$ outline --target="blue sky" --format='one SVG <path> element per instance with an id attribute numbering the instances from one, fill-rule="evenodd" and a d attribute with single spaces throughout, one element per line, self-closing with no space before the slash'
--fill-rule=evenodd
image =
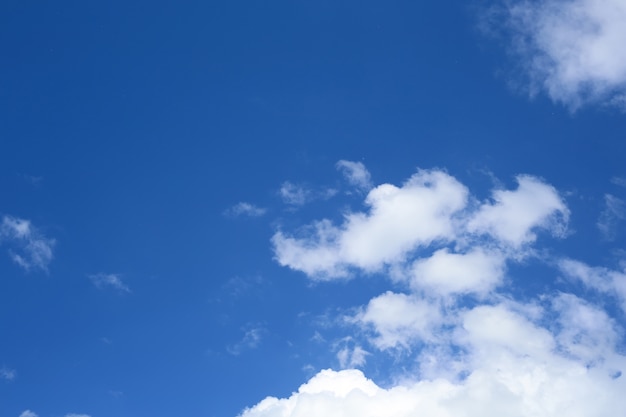
<path id="1" fill-rule="evenodd" d="M 0 191 L 0 415 L 9 417 L 200 416 L 212 417 L 379 416 L 607 416 L 624 407 L 626 280 L 626 139 L 625 0 L 510 0 L 433 2 L 315 1 L 229 2 L 71 2 L 40 4 L 9 0 L 0 4 Z"/>

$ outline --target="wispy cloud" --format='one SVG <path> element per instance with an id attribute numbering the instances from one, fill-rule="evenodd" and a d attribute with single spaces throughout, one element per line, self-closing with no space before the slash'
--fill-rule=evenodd
<path id="1" fill-rule="evenodd" d="M 53 249 L 55 245 L 55 240 L 44 236 L 27 220 L 5 215 L 2 219 L 0 226 L 0 242 L 5 242 L 10 246 L 9 253 L 13 261 L 27 271 L 36 269 L 47 271 L 49 264 L 53 258 Z"/>
<path id="2" fill-rule="evenodd" d="M 253 205 L 253 204 L 245 202 L 240 202 L 224 211 L 224 215 L 228 216 L 237 217 L 242 216 L 257 217 L 261 217 L 267 213 L 267 209 Z"/>
<path id="3" fill-rule="evenodd" d="M 111 274 L 100 273 L 87 276 L 98 289 L 112 288 L 122 292 L 130 293 L 131 291 L 127 285 L 122 282 L 120 274 Z"/>
<path id="4" fill-rule="evenodd" d="M 250 325 L 244 330 L 244 334 L 241 340 L 227 347 L 227 352 L 232 355 L 237 356 L 247 350 L 251 350 L 257 348 L 261 342 L 263 336 L 266 331 L 264 327 L 259 325 Z"/>
<path id="5" fill-rule="evenodd" d="M 70 414 L 66 414 L 65 417 L 90 417 L 90 415 L 86 414 L 78 414 L 72 413 Z"/>
<path id="6" fill-rule="evenodd" d="M 336 165 L 337 169 L 341 171 L 348 183 L 357 188 L 366 191 L 372 187 L 371 176 L 363 163 L 344 160 L 339 160 Z"/>
<path id="7" fill-rule="evenodd" d="M 365 351 L 361 346 L 357 345 L 352 347 L 350 346 L 343 346 L 337 353 L 337 358 L 341 369 L 361 367 L 366 364 L 366 358 L 369 354 L 369 352 Z"/>
<path id="8" fill-rule="evenodd" d="M 4 367 L 0 367 L 0 379 L 4 379 L 8 381 L 11 381 L 15 379 L 17 375 L 17 373 L 15 370 Z"/>
<path id="9" fill-rule="evenodd" d="M 626 110 L 626 24 L 626 3 L 622 0 L 505 0 L 503 18 L 510 32 L 512 49 L 517 53 L 518 61 L 527 74 L 531 93 L 543 90 L 553 101 L 562 103 L 573 110 L 587 103 L 599 102 Z"/>
<path id="10" fill-rule="evenodd" d="M 303 186 L 299 185 L 286 181 L 280 186 L 279 194 L 285 204 L 288 204 L 294 206 L 301 206 L 307 203 L 311 197 L 312 193 L 311 191 Z"/>
<path id="11" fill-rule="evenodd" d="M 626 312 L 626 271 L 618 271 L 604 267 L 592 267 L 580 261 L 569 259 L 562 259 L 558 264 L 561 271 L 569 277 L 580 281 L 587 287 L 600 292 L 617 298 L 621 304 L 623 310 Z"/>
<path id="12" fill-rule="evenodd" d="M 604 199 L 604 208 L 601 213 L 596 225 L 606 240 L 612 240 L 616 237 L 618 228 L 621 222 L 626 219 L 626 202 L 623 200 L 611 194 L 605 194 Z"/>
<path id="13" fill-rule="evenodd" d="M 25 410 L 25 411 L 21 413 L 19 417 L 38 417 L 38 415 L 32 411 L 28 410 Z"/>
<path id="14" fill-rule="evenodd" d="M 338 191 L 336 189 L 327 187 L 320 189 L 312 189 L 300 184 L 296 184 L 285 180 L 281 186 L 278 193 L 284 203 L 291 207 L 292 209 L 296 209 L 315 200 L 326 200 L 331 198 L 336 195 Z"/>
<path id="15" fill-rule="evenodd" d="M 622 187 L 626 187 L 626 178 L 617 176 L 611 178 L 611 182 L 616 185 Z"/>

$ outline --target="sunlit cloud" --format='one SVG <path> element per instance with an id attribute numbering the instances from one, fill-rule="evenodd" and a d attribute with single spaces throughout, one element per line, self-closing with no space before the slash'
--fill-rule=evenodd
<path id="1" fill-rule="evenodd" d="M 626 50 L 623 46 L 626 41 L 626 3 L 622 0 L 506 0 L 503 12 L 497 16 L 504 20 L 509 31 L 511 49 L 515 51 L 519 63 L 528 77 L 528 88 L 531 93 L 544 92 L 555 102 L 559 102 L 573 110 L 589 103 L 601 103 L 626 110 Z"/>
<path id="2" fill-rule="evenodd" d="M 344 213 L 342 224 L 322 219 L 293 232 L 277 231 L 272 240 L 277 263 L 302 273 L 310 280 L 366 279 L 373 271 L 387 276 L 390 289 L 371 298 L 366 304 L 338 313 L 345 335 L 332 345 L 341 371 L 321 370 L 289 397 L 269 397 L 240 413 L 242 417 L 289 417 L 313 415 L 404 416 L 524 417 L 563 414 L 578 416 L 609 416 L 626 405 L 624 397 L 626 360 L 621 348 L 624 329 L 601 304 L 574 292 L 567 282 L 577 282 L 626 309 L 626 276 L 622 271 L 603 267 L 591 267 L 580 261 L 547 254 L 537 256 L 548 238 L 565 239 L 571 234 L 568 228 L 570 210 L 562 193 L 544 180 L 528 175 L 516 176 L 517 187 L 492 190 L 491 197 L 481 202 L 458 180 L 442 170 L 420 170 L 401 186 L 386 184 L 373 187 L 365 198 L 365 210 Z M 524 262 L 530 258 L 542 263 L 562 285 L 549 293 L 542 293 L 516 301 L 510 283 L 524 279 Z M 397 368 L 388 370 L 390 383 L 382 387 L 354 368 L 363 368 L 370 359 L 393 356 Z"/>

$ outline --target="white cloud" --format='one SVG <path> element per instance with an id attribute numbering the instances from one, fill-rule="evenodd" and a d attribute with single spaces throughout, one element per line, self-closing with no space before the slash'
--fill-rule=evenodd
<path id="1" fill-rule="evenodd" d="M 378 355 L 392 355 L 397 366 L 384 379 L 391 382 L 385 387 L 379 386 L 355 369 L 321 371 L 287 398 L 269 397 L 241 413 L 241 417 L 359 416 L 364 417 L 548 417 L 564 415 L 578 417 L 608 417 L 626 406 L 624 327 L 600 305 L 563 290 L 529 296 L 526 302 L 515 301 L 507 286 L 525 265 L 520 262 L 512 269 L 511 264 L 534 252 L 540 230 L 564 238 L 570 211 L 556 188 L 532 176 L 517 176 L 518 186 L 512 190 L 496 189 L 488 201 L 479 203 L 460 182 L 441 170 L 419 171 L 401 187 L 385 184 L 372 189 L 365 200 L 367 212 L 347 212 L 339 225 L 323 219 L 292 235 L 279 231 L 272 239 L 277 261 L 314 279 L 326 279 L 376 271 L 386 273 L 394 289 L 378 295 L 342 319 L 352 333 L 334 347 L 340 367 L 362 367 Z M 545 268 L 557 266 L 562 273 L 603 294 L 611 294 L 626 307 L 626 273 L 591 266 L 569 259 L 555 261 L 546 255 Z"/>
<path id="2" fill-rule="evenodd" d="M 384 184 L 372 189 L 366 197 L 365 204 L 370 208 L 368 213 L 359 212 L 346 214 L 343 225 L 337 227 L 326 219 L 313 224 L 304 238 L 300 239 L 291 237 L 281 232 L 276 233 L 272 240 L 278 262 L 282 265 L 301 271 L 314 278 L 325 279 L 347 276 L 348 267 L 356 267 L 368 271 L 378 271 L 385 265 L 400 261 L 405 254 L 421 246 L 427 245 L 436 240 L 448 240 L 454 238 L 453 215 L 466 205 L 467 189 L 452 177 L 444 172 L 420 170 L 400 188 L 390 184 Z"/>
<path id="3" fill-rule="evenodd" d="M 3 367 L 1 368 L 0 369 L 0 379 L 4 379 L 8 381 L 11 381 L 15 379 L 17 375 L 17 373 L 15 370 L 4 367 Z"/>
<path id="4" fill-rule="evenodd" d="M 626 312 L 626 272 L 622 271 L 617 271 L 602 267 L 592 267 L 582 262 L 570 259 L 564 259 L 559 262 L 560 270 L 571 278 L 579 280 L 588 287 L 609 295 L 616 297 L 620 302 L 623 310 Z"/>
<path id="5" fill-rule="evenodd" d="M 7 216 L 3 216 L 0 226 L 0 242 L 5 241 L 12 247 L 9 251 L 11 259 L 27 271 L 35 269 L 46 271 L 53 257 L 53 249 L 56 243 L 54 239 L 47 238 L 40 233 L 28 220 Z"/>
<path id="6" fill-rule="evenodd" d="M 262 216 L 267 213 L 267 208 L 262 208 L 246 202 L 239 202 L 233 206 L 223 212 L 227 216 L 231 216 L 236 217 L 241 216 L 258 217 Z"/>
<path id="7" fill-rule="evenodd" d="M 347 277 L 354 268 L 369 272 L 377 272 L 390 265 L 398 266 L 407 262 L 416 249 L 456 242 L 465 246 L 465 241 L 488 236 L 509 247 L 508 252 L 520 250 L 523 245 L 531 243 L 536 239 L 536 229 L 546 229 L 559 236 L 565 233 L 569 212 L 558 192 L 551 186 L 534 177 L 523 175 L 517 177 L 518 188 L 514 190 L 495 190 L 491 201 L 482 204 L 476 211 L 467 205 L 469 193 L 466 187 L 447 173 L 437 170 L 420 170 L 401 187 L 385 184 L 373 188 L 366 197 L 367 212 L 350 212 L 344 215 L 344 223 L 338 226 L 325 219 L 314 223 L 301 231 L 300 237 L 293 237 L 279 230 L 272 238 L 277 261 L 282 265 L 304 272 L 311 278 L 319 280 Z M 466 285 L 457 280 L 452 285 L 451 269 L 438 277 L 430 273 L 424 276 L 425 283 L 431 278 L 440 280 L 437 285 L 442 291 L 446 291 L 446 278 L 449 292 L 480 292 L 498 283 L 504 263 L 497 251 L 476 250 L 462 256 L 441 252 L 431 260 L 430 264 L 437 262 L 439 257 L 447 257 L 465 265 L 484 269 L 475 271 L 485 276 L 465 277 Z M 414 272 L 422 273 L 430 263 L 418 263 Z M 475 284 L 477 288 L 466 287 Z"/>
<path id="8" fill-rule="evenodd" d="M 349 184 L 363 190 L 368 190 L 372 187 L 371 176 L 369 172 L 366 168 L 363 163 L 344 160 L 341 160 L 337 162 L 336 166 L 343 174 Z"/>
<path id="9" fill-rule="evenodd" d="M 87 276 L 98 289 L 103 289 L 108 287 L 113 288 L 122 292 L 130 293 L 131 291 L 127 285 L 123 283 L 119 274 L 111 274 L 100 273 Z"/>
<path id="10" fill-rule="evenodd" d="M 465 354 L 451 353 L 463 357 L 466 374 L 457 378 L 409 378 L 385 388 L 379 387 L 357 370 L 321 371 L 288 398 L 281 399 L 269 397 L 242 413 L 240 417 L 288 417 L 321 416 L 402 417 L 422 416 L 437 417 L 545 417 L 565 415 L 577 417 L 607 417 L 615 415 L 615 410 L 624 409 L 626 402 L 623 392 L 626 387 L 626 379 L 620 376 L 619 371 L 626 368 L 626 358 L 610 350 L 603 361 L 595 363 L 583 362 L 574 357 L 558 353 L 555 349 L 557 341 L 551 332 L 535 323 L 530 318 L 502 304 L 489 306 L 480 306 L 460 314 L 461 320 L 454 333 L 453 340 Z M 559 338 L 562 344 L 582 344 L 577 336 L 568 341 L 572 333 Z M 555 303 L 575 303 L 566 297 Z M 562 318 L 567 322 L 573 319 L 568 313 Z M 577 326 L 584 329 L 588 323 Z"/>
<path id="11" fill-rule="evenodd" d="M 555 101 L 575 109 L 586 103 L 600 101 L 626 109 L 624 98 L 626 94 L 626 36 L 626 2 L 622 0 L 507 0 L 506 19 L 512 34 L 513 49 L 517 51 L 521 65 L 525 68 L 529 77 L 531 90 L 543 90 Z"/>
<path id="12" fill-rule="evenodd" d="M 366 358 L 370 353 L 364 350 L 361 346 L 357 345 L 352 348 L 348 346 L 342 347 L 337 353 L 337 359 L 339 360 L 340 368 L 344 369 L 347 368 L 354 368 L 363 366 L 366 362 Z"/>
<path id="13" fill-rule="evenodd" d="M 66 414 L 65 417 L 90 417 L 90 415 L 84 414 L 78 414 L 72 413 L 70 414 Z"/>
<path id="14" fill-rule="evenodd" d="M 22 412 L 19 417 L 37 417 L 39 416 L 35 413 L 29 410 L 25 410 L 27 411 Z"/>
<path id="15" fill-rule="evenodd" d="M 618 225 L 620 224 L 622 220 L 626 219 L 626 203 L 621 199 L 611 194 L 605 194 L 604 199 L 605 206 L 597 223 L 598 228 L 606 240 L 612 240 L 616 237 Z"/>
<path id="16" fill-rule="evenodd" d="M 390 291 L 372 299 L 364 309 L 350 320 L 364 327 L 373 329 L 375 336 L 370 340 L 378 349 L 401 348 L 408 349 L 411 343 L 418 341 L 433 341 L 436 337 L 434 330 L 440 325 L 443 319 L 438 306 L 419 298 L 400 293 L 394 293 Z"/>
<path id="17" fill-rule="evenodd" d="M 516 355 L 532 357 L 541 361 L 554 348 L 554 342 L 552 336 L 547 330 L 537 327 L 527 318 L 515 312 L 503 305 L 481 305 L 462 315 L 462 326 L 466 333 L 460 338 L 474 350 L 474 355 L 480 360 L 488 360 L 501 351 L 511 352 Z"/>
<path id="18" fill-rule="evenodd" d="M 492 201 L 482 205 L 479 210 L 469 221 L 468 228 L 470 232 L 487 233 L 504 243 L 517 247 L 525 243 L 533 242 L 536 236 L 533 230 L 537 228 L 547 229 L 558 235 L 563 235 L 570 212 L 556 190 L 551 186 L 532 176 L 521 175 L 516 178 L 518 183 L 518 188 L 512 191 L 508 190 L 497 190 L 493 192 Z"/>
<path id="19" fill-rule="evenodd" d="M 502 282 L 505 270 L 504 256 L 497 252 L 490 252 L 481 248 L 475 248 L 466 253 L 450 253 L 448 249 L 441 249 L 437 251 L 429 258 L 420 259 L 414 262 L 411 268 L 411 284 L 413 288 L 418 289 L 423 288 L 441 295 L 465 293 L 473 293 L 485 295 Z"/>
<path id="20" fill-rule="evenodd" d="M 609 317 L 607 313 L 599 308 L 572 294 L 560 294 L 552 300 L 554 310 L 558 312 L 557 321 L 559 327 L 557 335 L 557 342 L 563 351 L 587 363 L 598 363 L 611 355 L 619 344 L 620 336 L 615 321 Z"/>

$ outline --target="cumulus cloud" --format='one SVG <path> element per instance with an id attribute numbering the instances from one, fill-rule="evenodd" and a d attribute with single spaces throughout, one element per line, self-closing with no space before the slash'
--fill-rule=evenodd
<path id="1" fill-rule="evenodd" d="M 364 202 L 369 211 L 345 213 L 343 224 L 337 226 L 325 219 L 315 222 L 303 230 L 298 237 L 279 231 L 272 237 L 276 258 L 280 264 L 303 272 L 313 279 L 324 280 L 349 276 L 351 268 L 369 272 L 377 272 L 390 265 L 405 264 L 416 250 L 437 244 L 443 245 L 481 237 L 487 237 L 516 250 L 536 239 L 536 231 L 542 229 L 561 235 L 565 232 L 569 212 L 558 192 L 551 186 L 534 177 L 523 175 L 517 177 L 518 187 L 514 190 L 495 190 L 491 199 L 475 209 L 468 205 L 469 191 L 465 186 L 444 171 L 436 170 L 420 170 L 400 187 L 389 184 L 380 185 L 370 190 Z M 476 250 L 461 255 L 439 252 L 430 262 L 416 263 L 412 274 L 424 277 L 420 280 L 427 284 L 432 275 L 427 268 L 444 257 L 454 262 L 458 267 L 485 268 L 477 273 L 488 272 L 485 276 L 474 277 L 475 283 L 479 281 L 483 287 L 474 290 L 482 291 L 498 282 L 504 264 L 498 251 Z M 457 282 L 445 289 L 444 276 L 436 278 L 442 291 L 459 292 L 472 290 Z"/>
<path id="2" fill-rule="evenodd" d="M 412 342 L 421 341 L 432 341 L 436 336 L 434 330 L 443 320 L 439 307 L 420 298 L 400 293 L 394 293 L 389 291 L 372 299 L 365 308 L 351 319 L 363 327 L 371 329 L 375 335 L 370 341 L 379 349 L 386 349 L 399 347 L 408 348 Z"/>
<path id="3" fill-rule="evenodd" d="M 533 254 L 541 232 L 564 239 L 570 211 L 557 189 L 536 177 L 519 175 L 515 189 L 495 189 L 487 201 L 479 201 L 456 179 L 441 170 L 420 170 L 400 187 L 385 184 L 372 188 L 365 199 L 366 212 L 346 212 L 340 225 L 323 219 L 293 233 L 277 232 L 272 239 L 277 262 L 319 281 L 376 271 L 386 274 L 393 289 L 371 298 L 367 303 L 343 312 L 340 322 L 353 333 L 340 341 L 336 353 L 340 367 L 365 367 L 366 362 L 380 355 L 392 355 L 398 366 L 387 374 L 388 386 L 380 386 L 356 369 L 322 370 L 287 398 L 268 397 L 242 412 L 239 417 L 365 416 L 380 417 L 544 417 L 565 415 L 579 417 L 608 417 L 626 406 L 624 327 L 606 309 L 606 298 L 599 304 L 574 292 L 580 287 L 566 283 L 577 282 L 602 295 L 610 295 L 626 309 L 626 273 L 570 259 L 536 258 L 553 271 L 556 282 L 559 272 L 571 280 L 558 280 L 564 287 L 515 301 L 509 285 L 525 264 L 518 262 Z"/>
<path id="4" fill-rule="evenodd" d="M 369 212 L 346 213 L 343 225 L 335 226 L 328 220 L 322 220 L 311 225 L 303 238 L 296 238 L 279 231 L 273 237 L 276 258 L 280 264 L 305 273 L 311 277 L 319 279 L 328 279 L 347 276 L 350 266 L 369 271 L 377 271 L 385 265 L 396 262 L 407 253 L 422 245 L 427 245 L 436 240 L 448 240 L 454 237 L 453 215 L 466 205 L 467 189 L 452 177 L 444 172 L 420 170 L 400 188 L 387 183 L 370 190 L 364 203 L 369 207 Z"/>
<path id="5" fill-rule="evenodd" d="M 528 75 L 531 91 L 542 90 L 553 100 L 574 109 L 591 102 L 601 102 L 626 109 L 626 50 L 623 46 L 626 42 L 626 3 L 622 0 L 510 0 L 505 3 L 505 18 L 512 37 L 512 44 L 522 66 Z"/>
<path id="6" fill-rule="evenodd" d="M 564 233 L 566 224 L 569 216 L 569 212 L 558 192 L 551 186 L 534 177 L 523 175 L 517 177 L 518 186 L 517 190 L 497 190 L 493 192 L 492 201 L 483 204 L 478 211 L 469 221 L 468 228 L 470 232 L 488 233 L 502 242 L 518 247 L 523 244 L 534 241 L 536 237 L 534 231 L 538 228 L 548 229 L 558 235 Z"/>
<path id="7" fill-rule="evenodd" d="M 113 274 L 97 273 L 99 274 L 88 275 L 89 278 L 95 286 L 99 289 L 112 288 L 122 292 L 130 293 L 131 291 L 129 287 L 125 284 L 123 282 L 119 274 Z"/>
<path id="8" fill-rule="evenodd" d="M 242 216 L 256 217 L 260 217 L 266 214 L 267 210 L 266 208 L 259 207 L 247 202 L 239 202 L 233 206 L 228 209 L 224 211 L 224 215 L 229 216 L 235 217 Z"/>
<path id="9" fill-rule="evenodd" d="M 5 215 L 2 219 L 0 226 L 0 242 L 5 242 L 10 246 L 9 253 L 13 261 L 27 271 L 36 269 L 47 271 L 49 264 L 53 258 L 53 249 L 55 245 L 55 240 L 44 236 L 27 220 Z"/>
<path id="10" fill-rule="evenodd" d="M 461 314 L 453 338 L 463 352 L 465 373 L 455 378 L 419 378 L 407 379 L 388 388 L 381 388 L 357 370 L 321 371 L 287 398 L 268 397 L 255 406 L 243 411 L 240 417 L 297 417 L 314 415 L 335 416 L 407 417 L 416 415 L 450 417 L 517 417 L 570 415 L 578 417 L 611 416 L 626 405 L 623 393 L 626 388 L 626 381 L 618 372 L 626 367 L 626 358 L 609 349 L 601 362 L 594 363 L 584 362 L 574 356 L 560 353 L 556 348 L 558 344 L 569 346 L 576 345 L 611 344 L 602 331 L 586 331 L 590 322 L 584 322 L 565 334 L 554 334 L 504 304 L 477 307 Z M 577 301 L 562 298 L 555 303 L 569 305 L 558 307 L 567 310 Z M 568 323 L 576 318 L 570 312 L 562 317 Z M 574 333 L 582 329 L 586 339 L 582 341 Z"/>
<path id="11" fill-rule="evenodd" d="M 350 185 L 362 190 L 368 190 L 372 187 L 371 176 L 363 163 L 344 160 L 339 160 L 336 165 L 337 169 L 341 171 Z"/>
<path id="12" fill-rule="evenodd" d="M 505 271 L 505 257 L 497 251 L 490 252 L 482 248 L 478 247 L 472 249 L 465 253 L 452 253 L 446 248 L 437 251 L 430 257 L 417 260 L 412 265 L 410 273 L 411 284 L 414 289 L 424 288 L 428 291 L 442 295 L 472 293 L 485 295 L 502 281 Z"/>

